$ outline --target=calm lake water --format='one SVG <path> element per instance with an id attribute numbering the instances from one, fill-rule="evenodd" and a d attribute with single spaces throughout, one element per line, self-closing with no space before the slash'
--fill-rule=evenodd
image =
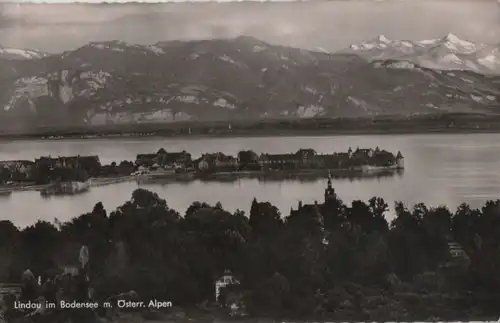
<path id="1" fill-rule="evenodd" d="M 392 208 L 394 202 L 399 200 L 411 205 L 420 201 L 433 206 L 446 205 L 454 210 L 462 201 L 479 208 L 486 200 L 500 198 L 500 134 L 426 134 L 422 135 L 374 135 L 306 137 L 213 138 L 179 139 L 150 138 L 140 139 L 119 139 L 0 142 L 0 160 L 31 159 L 44 155 L 60 156 L 73 155 L 99 155 L 102 163 L 135 159 L 135 154 L 154 152 L 163 147 L 168 151 L 189 151 L 195 158 L 202 153 L 220 151 L 234 155 L 241 149 L 251 149 L 257 152 L 273 152 L 278 153 L 293 152 L 300 148 L 312 148 L 321 153 L 345 151 L 350 147 L 378 147 L 395 152 L 400 149 L 405 158 L 405 173 L 401 176 L 376 179 L 335 179 L 334 186 L 340 197 L 348 203 L 355 199 L 367 200 L 374 196 L 383 197 Z M 325 179 L 304 182 L 296 180 L 266 182 L 255 179 L 242 179 L 232 182 L 208 182 L 196 181 L 188 183 L 158 184 L 141 185 L 141 187 L 154 191 L 167 200 L 169 206 L 183 214 L 192 201 L 205 201 L 212 204 L 220 201 L 227 210 L 234 211 L 238 208 L 248 212 L 253 197 L 263 201 L 269 200 L 285 214 L 301 200 L 305 203 L 311 203 L 316 199 L 321 201 L 325 184 Z M 69 197 L 42 198 L 39 192 L 14 192 L 10 197 L 0 197 L 0 218 L 10 220 L 20 226 L 32 224 L 38 219 L 51 221 L 55 218 L 63 221 L 92 210 L 95 203 L 102 201 L 108 212 L 125 202 L 139 185 L 135 181 L 94 188 L 87 193 Z"/>

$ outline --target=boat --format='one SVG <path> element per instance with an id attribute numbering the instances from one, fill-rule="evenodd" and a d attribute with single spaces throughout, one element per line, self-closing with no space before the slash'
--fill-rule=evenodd
<path id="1" fill-rule="evenodd" d="M 90 187 L 90 181 L 81 182 L 77 181 L 71 181 L 67 182 L 58 182 L 54 183 L 47 188 L 41 191 L 41 196 L 64 195 L 72 195 L 82 193 L 88 191 Z"/>

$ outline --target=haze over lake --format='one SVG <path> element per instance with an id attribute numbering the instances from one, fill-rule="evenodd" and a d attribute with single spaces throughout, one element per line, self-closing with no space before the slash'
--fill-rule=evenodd
<path id="1" fill-rule="evenodd" d="M 313 148 L 319 153 L 346 151 L 349 147 L 372 148 L 378 147 L 393 152 L 401 151 L 405 158 L 405 171 L 403 175 L 376 179 L 335 179 L 333 185 L 340 197 L 347 203 L 358 198 L 365 201 L 374 196 L 383 197 L 392 208 L 394 201 L 400 200 L 411 205 L 420 201 L 435 206 L 442 204 L 449 206 L 453 211 L 462 202 L 470 203 L 474 207 L 481 207 L 486 200 L 500 198 L 500 134 L 460 134 L 446 135 L 423 134 L 419 135 L 379 135 L 300 137 L 215 138 L 177 139 L 151 138 L 135 139 L 60 140 L 54 141 L 13 141 L 0 143 L 0 160 L 32 159 L 43 156 L 99 155 L 102 163 L 119 162 L 123 160 L 134 160 L 137 153 L 152 153 L 163 147 L 168 151 L 188 150 L 195 158 L 205 152 L 220 152 L 236 155 L 239 150 L 251 149 L 257 152 L 283 153 L 294 152 L 300 148 Z M 311 181 L 260 181 L 256 179 L 242 179 L 232 182 L 201 182 L 141 185 L 141 187 L 154 191 L 167 200 L 169 206 L 183 214 L 192 201 L 205 201 L 212 204 L 220 201 L 224 208 L 232 212 L 239 208 L 248 213 L 253 196 L 262 201 L 268 200 L 278 207 L 285 216 L 301 200 L 305 203 L 312 203 L 316 200 L 322 201 L 326 179 Z M 39 192 L 15 192 L 9 197 L 0 197 L 1 218 L 10 220 L 20 226 L 32 224 L 38 219 L 51 221 L 55 218 L 64 221 L 92 210 L 95 203 L 102 201 L 109 213 L 130 198 L 131 194 L 138 186 L 134 181 L 114 185 L 92 188 L 88 193 L 67 197 L 42 198 Z"/>

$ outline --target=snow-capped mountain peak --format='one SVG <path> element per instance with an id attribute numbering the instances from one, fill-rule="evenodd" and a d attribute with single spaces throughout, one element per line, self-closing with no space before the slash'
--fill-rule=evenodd
<path id="1" fill-rule="evenodd" d="M 195 122 L 271 118 L 357 117 L 400 114 L 405 116 L 452 111 L 490 111 L 491 106 L 500 102 L 500 78 L 488 78 L 469 73 L 435 71 L 429 62 L 435 62 L 437 68 L 461 68 L 466 60 L 462 54 L 454 53 L 443 46 L 431 52 L 438 44 L 422 46 L 412 40 L 391 40 L 381 36 L 363 43 L 365 48 L 357 52 L 384 56 L 371 64 L 355 55 L 327 55 L 321 46 L 310 50 L 266 43 L 250 38 L 160 42 L 153 45 L 137 45 L 116 41 L 93 42 L 71 51 L 54 54 L 46 59 L 27 61 L 0 60 L 0 126 L 4 129 L 32 129 L 29 127 L 78 126 L 94 126 L 158 123 L 170 124 L 174 122 L 191 120 Z M 493 47 L 481 51 L 482 61 L 477 60 L 475 65 L 495 67 L 496 59 L 489 56 L 498 54 Z M 376 93 L 366 90 L 373 88 L 375 79 Z M 398 54 L 399 60 L 388 59 Z"/>
<path id="2" fill-rule="evenodd" d="M 28 49 L 24 49 L 8 48 L 0 46 L 0 58 L 15 59 L 38 59 L 46 56 L 49 54 L 35 50 Z"/>
<path id="3" fill-rule="evenodd" d="M 441 43 L 442 45 L 455 52 L 469 53 L 473 52 L 477 50 L 477 47 L 481 47 L 473 43 L 465 40 L 460 39 L 459 37 L 451 33 L 449 33 L 449 34 L 442 38 Z"/>
<path id="4" fill-rule="evenodd" d="M 350 46 L 350 49 L 355 50 L 353 51 L 364 50 L 383 49 L 387 47 L 387 45 L 391 43 L 392 42 L 388 38 L 383 35 L 380 35 L 375 38 L 371 40 L 363 42 L 360 44 L 356 45 L 354 44 Z"/>
<path id="5" fill-rule="evenodd" d="M 460 43 L 461 41 L 461 39 L 454 34 L 452 33 L 448 33 L 444 38 L 445 41 L 455 42 L 456 43 Z"/>
<path id="6" fill-rule="evenodd" d="M 358 55 L 370 61 L 389 60 L 387 59 L 405 61 L 425 67 L 433 69 L 452 70 L 467 70 L 485 74 L 500 74 L 500 45 L 491 45 L 477 44 L 470 41 L 462 39 L 453 33 L 449 33 L 443 37 L 435 39 L 417 41 L 395 40 L 389 40 L 383 36 L 379 36 L 375 40 L 364 42 L 358 45 L 351 45 L 347 51 Z"/>
<path id="7" fill-rule="evenodd" d="M 387 44 L 391 42 L 388 38 L 383 35 L 379 35 L 376 39 L 381 43 L 385 43 Z"/>

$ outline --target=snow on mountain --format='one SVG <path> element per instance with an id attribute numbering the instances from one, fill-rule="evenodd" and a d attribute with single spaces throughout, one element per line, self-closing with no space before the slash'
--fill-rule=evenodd
<path id="1" fill-rule="evenodd" d="M 89 47 L 98 49 L 118 52 L 133 51 L 144 54 L 151 52 L 159 55 L 164 53 L 163 49 L 155 45 L 144 46 L 135 44 L 130 44 L 126 42 L 120 41 L 108 41 L 104 42 L 93 42 L 84 47 Z"/>
<path id="2" fill-rule="evenodd" d="M 47 56 L 47 53 L 44 53 L 39 51 L 28 49 L 23 49 L 7 48 L 0 46 L 0 58 L 15 59 L 38 59 Z"/>
<path id="3" fill-rule="evenodd" d="M 477 45 L 471 42 L 459 39 L 456 35 L 450 33 L 442 39 L 441 43 L 449 49 L 454 52 L 463 53 L 472 53 L 476 51 L 478 47 L 485 46 L 483 45 L 475 46 Z"/>
<path id="4" fill-rule="evenodd" d="M 0 65 L 0 73 L 8 74 L 0 80 L 0 127 L 23 124 L 27 126 L 123 124 L 130 123 L 173 122 L 185 120 L 212 121 L 266 118 L 353 117 L 383 115 L 409 115 L 447 111 L 462 112 L 488 112 L 497 107 L 500 99 L 500 78 L 488 78 L 482 75 L 458 71 L 446 73 L 438 69 L 466 66 L 470 69 L 493 69 L 499 66 L 498 47 L 475 45 L 474 60 L 464 58 L 472 48 L 470 44 L 448 35 L 438 40 L 417 42 L 402 40 L 397 41 L 381 36 L 352 47 L 351 54 L 331 54 L 319 47 L 311 51 L 302 49 L 269 44 L 250 37 L 193 41 L 160 42 L 153 45 L 135 45 L 117 41 L 93 42 L 73 50 L 32 61 L 11 59 Z M 370 53 L 369 59 L 377 58 L 372 63 L 352 53 Z M 432 70 L 424 70 L 420 66 L 429 66 Z"/>
<path id="5" fill-rule="evenodd" d="M 374 39 L 369 41 L 364 42 L 358 45 L 352 45 L 349 47 L 355 51 L 360 51 L 358 50 L 364 51 L 369 50 L 380 49 L 384 49 L 388 47 L 386 46 L 392 42 L 383 35 L 380 35 Z"/>
<path id="6" fill-rule="evenodd" d="M 389 40 L 384 36 L 380 36 L 372 40 L 352 45 L 347 50 L 341 51 L 356 54 L 369 61 L 386 60 L 399 60 L 414 63 L 426 68 L 444 70 L 460 70 L 471 71 L 483 74 L 500 75 L 500 45 L 494 45 L 478 44 L 462 39 L 451 33 L 441 38 L 428 40 L 415 41 L 401 40 Z"/>

